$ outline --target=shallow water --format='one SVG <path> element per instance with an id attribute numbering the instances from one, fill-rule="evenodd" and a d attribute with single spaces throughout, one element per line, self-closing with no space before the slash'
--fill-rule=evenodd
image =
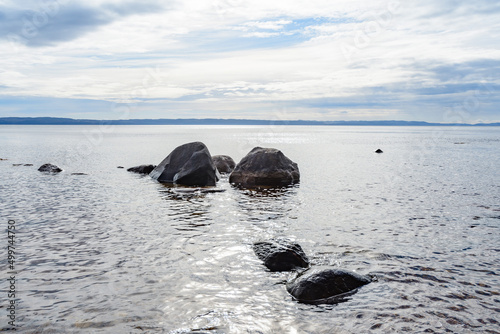
<path id="1" fill-rule="evenodd" d="M 16 220 L 18 332 L 29 333 L 448 333 L 500 333 L 500 204 L 500 128 L 371 127 L 217 126 L 0 126 L 0 159 L 0 188 L 3 243 L 6 248 L 7 220 Z M 185 194 L 117 167 L 159 163 L 176 146 L 196 140 L 205 142 L 212 154 L 228 154 L 238 161 L 255 146 L 277 147 L 300 166 L 301 184 L 281 191 L 259 192 L 234 189 L 224 177 L 216 186 L 225 192 Z M 310 305 L 298 303 L 287 293 L 284 284 L 293 274 L 268 272 L 252 251 L 253 242 L 284 236 L 299 243 L 314 265 L 332 266 L 377 276 L 377 281 L 365 286 L 345 302 L 335 305 Z M 58 175 L 45 175 L 36 169 L 49 161 L 65 170 Z M 7 281 L 1 281 L 1 318 L 6 320 Z M 8 271 L 5 250 L 0 260 L 3 274 Z M 34 166 L 12 166 L 31 162 Z M 379 147 L 384 154 L 373 153 Z M 70 175 L 78 171 L 88 175 Z"/>

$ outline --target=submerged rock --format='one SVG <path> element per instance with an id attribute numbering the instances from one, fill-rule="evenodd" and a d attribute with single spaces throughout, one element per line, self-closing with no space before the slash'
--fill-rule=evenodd
<path id="1" fill-rule="evenodd" d="M 220 173 L 231 173 L 235 167 L 236 163 L 234 161 L 230 156 L 224 155 L 216 155 L 212 157 L 212 158 L 217 168 Z"/>
<path id="2" fill-rule="evenodd" d="M 281 241 L 267 241 L 254 243 L 253 248 L 255 253 L 259 259 L 263 261 L 265 266 L 272 271 L 290 271 L 299 268 L 307 268 L 309 265 L 309 261 L 301 246 L 295 243 L 279 240 Z"/>
<path id="3" fill-rule="evenodd" d="M 371 278 L 356 273 L 341 269 L 331 268 L 324 269 L 320 267 L 318 268 L 310 269 L 300 274 L 295 278 L 287 283 L 287 291 L 300 302 L 316 304 L 323 303 L 334 303 L 347 294 L 355 293 L 358 288 L 371 282 Z"/>
<path id="4" fill-rule="evenodd" d="M 283 154 L 280 150 L 272 148 L 267 148 L 255 147 L 241 160 L 230 175 L 229 180 L 231 184 L 245 188 L 260 187 L 284 187 L 299 182 L 300 174 L 297 164 L 292 161 Z"/>
<path id="5" fill-rule="evenodd" d="M 38 168 L 38 171 L 42 172 L 57 173 L 61 172 L 63 170 L 58 167 L 52 164 L 44 164 Z"/>
<path id="6" fill-rule="evenodd" d="M 127 169 L 127 171 L 136 173 L 141 174 L 148 174 L 157 166 L 153 165 L 141 165 L 139 166 L 131 167 Z"/>
<path id="7" fill-rule="evenodd" d="M 192 142 L 180 146 L 176 148 L 149 174 L 152 178 L 157 180 L 162 183 L 168 183 L 189 186 L 214 186 L 219 179 L 219 174 L 210 154 L 207 147 L 202 142 Z"/>
<path id="8" fill-rule="evenodd" d="M 374 152 L 377 153 L 382 153 L 384 152 L 380 149 L 378 149 Z"/>

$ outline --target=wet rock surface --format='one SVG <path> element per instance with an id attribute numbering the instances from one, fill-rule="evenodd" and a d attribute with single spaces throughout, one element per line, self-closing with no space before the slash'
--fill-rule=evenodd
<path id="1" fill-rule="evenodd" d="M 299 182 L 300 176 L 299 170 L 297 164 L 284 155 L 280 150 L 272 148 L 267 148 L 255 147 L 238 163 L 229 178 L 229 182 L 234 185 L 245 188 L 260 187 L 284 187 Z"/>
<path id="2" fill-rule="evenodd" d="M 305 271 L 287 283 L 287 291 L 300 302 L 315 304 L 324 303 L 334 303 L 340 301 L 343 296 L 357 292 L 358 288 L 371 282 L 371 278 L 359 274 L 342 269 L 334 268 L 329 268 L 317 267 Z"/>
<path id="3" fill-rule="evenodd" d="M 153 165 L 139 165 L 141 166 L 136 166 L 128 168 L 127 171 L 136 173 L 141 174 L 148 174 L 157 166 Z"/>
<path id="4" fill-rule="evenodd" d="M 235 161 L 229 156 L 225 155 L 216 155 L 212 157 L 212 158 L 217 168 L 220 173 L 231 173 L 234 169 L 236 165 Z"/>
<path id="5" fill-rule="evenodd" d="M 189 186 L 214 186 L 219 179 L 219 174 L 210 154 L 207 147 L 202 142 L 192 142 L 180 146 L 174 149 L 157 167 L 153 169 L 149 175 L 154 179 L 162 183 L 175 184 Z"/>
<path id="6" fill-rule="evenodd" d="M 289 271 L 301 268 L 307 268 L 309 265 L 309 260 L 299 244 L 294 243 L 287 241 L 280 240 L 276 241 L 263 241 L 254 243 L 253 249 L 258 258 L 263 261 L 265 266 L 272 271 Z"/>
<path id="7" fill-rule="evenodd" d="M 42 172 L 53 173 L 58 173 L 62 171 L 62 169 L 61 169 L 55 165 L 51 164 L 44 164 L 38 168 L 38 171 Z"/>

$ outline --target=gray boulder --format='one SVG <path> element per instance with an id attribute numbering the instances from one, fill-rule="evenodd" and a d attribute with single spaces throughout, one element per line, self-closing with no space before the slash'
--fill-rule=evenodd
<path id="1" fill-rule="evenodd" d="M 358 288 L 371 282 L 371 278 L 356 273 L 341 269 L 331 268 L 324 268 L 319 267 L 307 270 L 300 274 L 294 279 L 287 283 L 287 291 L 300 302 L 315 304 L 326 303 L 335 303 L 342 299 L 342 297 L 356 292 Z"/>
<path id="2" fill-rule="evenodd" d="M 253 248 L 255 253 L 259 259 L 263 261 L 265 266 L 271 271 L 289 271 L 301 268 L 307 268 L 309 265 L 309 261 L 301 246 L 295 243 L 279 240 L 281 241 L 266 241 L 254 243 Z"/>
<path id="3" fill-rule="evenodd" d="M 236 164 L 232 158 L 226 155 L 216 155 L 212 157 L 212 158 L 217 168 L 220 173 L 231 173 L 235 167 Z"/>
<path id="4" fill-rule="evenodd" d="M 157 166 L 153 165 L 141 165 L 139 166 L 131 167 L 127 169 L 127 171 L 136 173 L 141 174 L 148 174 Z"/>
<path id="5" fill-rule="evenodd" d="M 234 185 L 245 188 L 260 187 L 284 187 L 299 182 L 300 176 L 299 170 L 297 164 L 292 161 L 283 154 L 280 150 L 272 148 L 267 148 L 255 147 L 239 162 L 229 177 L 229 182 Z"/>
<path id="6" fill-rule="evenodd" d="M 62 171 L 60 168 L 52 164 L 44 164 L 38 168 L 38 171 L 42 172 L 53 173 L 58 173 Z"/>
<path id="7" fill-rule="evenodd" d="M 207 147 L 202 142 L 192 142 L 180 146 L 176 148 L 155 168 L 151 171 L 150 176 L 162 183 L 175 184 L 189 186 L 214 186 L 219 179 L 219 174 L 210 154 Z"/>

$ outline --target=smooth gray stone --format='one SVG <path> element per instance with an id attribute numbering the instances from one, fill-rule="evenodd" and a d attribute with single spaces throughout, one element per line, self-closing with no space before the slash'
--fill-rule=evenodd
<path id="1" fill-rule="evenodd" d="M 180 146 L 176 148 L 155 168 L 151 171 L 150 176 L 162 183 L 183 185 L 188 186 L 214 186 L 219 179 L 219 173 L 206 146 L 200 142 L 192 142 Z"/>
<path id="2" fill-rule="evenodd" d="M 309 260 L 299 244 L 281 240 L 277 241 L 263 241 L 254 243 L 253 248 L 255 253 L 259 259 L 263 261 L 265 266 L 271 271 L 291 271 L 300 268 L 307 268 L 309 265 Z"/>
<path id="3" fill-rule="evenodd" d="M 342 269 L 332 268 L 316 267 L 305 271 L 287 283 L 287 291 L 300 302 L 317 304 L 322 302 L 327 303 L 336 301 L 335 297 L 356 292 L 358 288 L 371 282 L 371 278 L 359 274 Z"/>
<path id="4" fill-rule="evenodd" d="M 44 164 L 38 168 L 38 171 L 43 172 L 54 173 L 58 173 L 62 171 L 63 170 L 52 164 Z"/>
<path id="5" fill-rule="evenodd" d="M 300 176 L 299 170 L 297 164 L 292 161 L 283 154 L 280 150 L 272 148 L 267 148 L 255 147 L 239 162 L 229 177 L 229 182 L 234 185 L 242 188 L 263 187 L 284 187 L 299 182 Z"/>

